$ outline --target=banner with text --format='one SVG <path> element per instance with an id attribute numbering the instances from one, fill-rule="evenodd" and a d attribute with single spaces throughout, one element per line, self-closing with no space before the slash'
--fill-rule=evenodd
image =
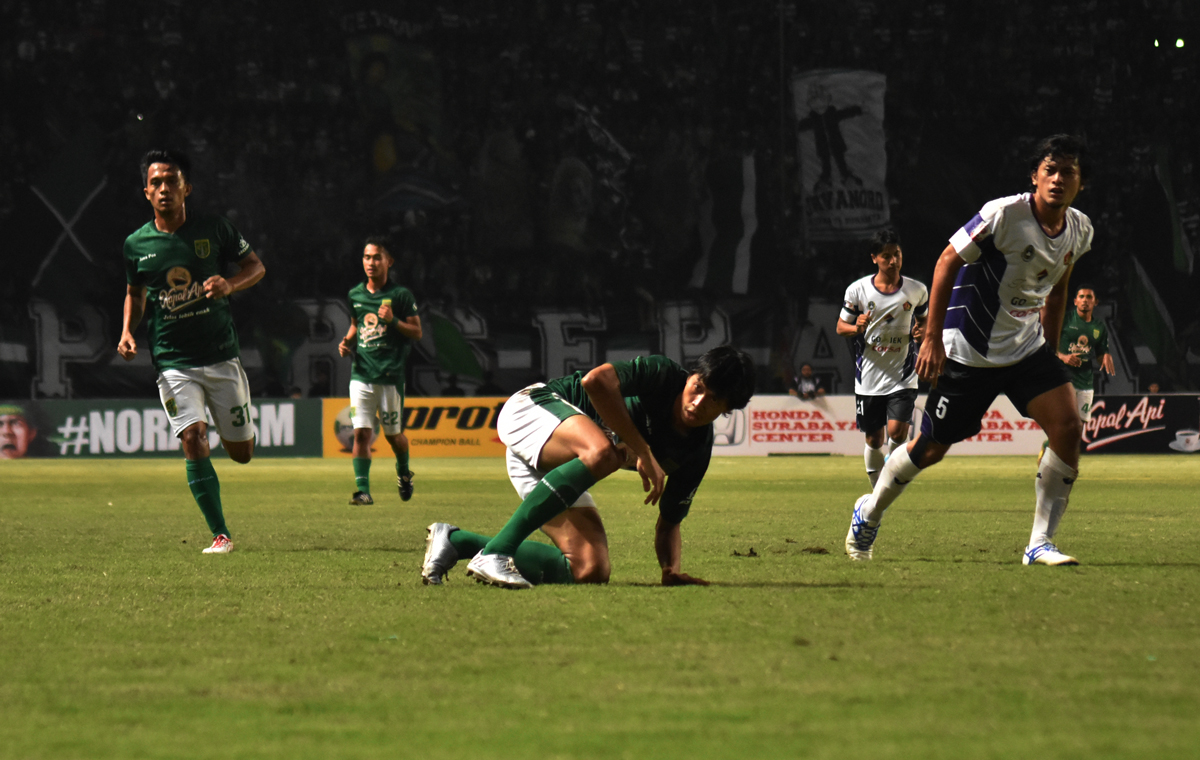
<path id="1" fill-rule="evenodd" d="M 409 440 L 411 457 L 467 457 L 488 456 L 503 457 L 505 450 L 496 433 L 496 420 L 506 397 L 411 397 L 404 400 L 403 429 Z M 324 457 L 351 457 L 354 436 L 349 398 L 323 398 Z M 376 419 L 372 444 L 373 455 L 390 456 L 388 444 L 378 435 L 379 427 Z"/>
<path id="2" fill-rule="evenodd" d="M 94 400 L 27 400 L 0 402 L 0 458 L 45 457 L 182 457 L 180 441 L 172 432 L 167 414 L 157 399 Z M 251 403 L 250 416 L 257 429 L 255 457 L 321 456 L 321 402 L 314 399 L 261 399 Z M 210 447 L 215 450 L 220 447 L 220 438 L 210 423 L 208 434 Z"/>
<path id="3" fill-rule="evenodd" d="M 862 456 L 865 435 L 856 428 L 855 396 L 826 396 L 810 401 L 783 395 L 760 395 L 752 398 L 747 408 L 718 419 L 715 425 L 714 455 L 835 454 Z M 950 455 L 1025 455 L 1037 453 L 1044 438 L 1042 430 L 1035 422 L 1020 415 L 1006 397 L 1000 396 L 992 405 L 983 420 L 980 433 L 955 445 Z M 912 436 L 919 428 L 925 399 L 923 395 L 917 399 Z"/>
<path id="4" fill-rule="evenodd" d="M 1092 407 L 1092 419 L 1086 423 L 1083 435 L 1083 449 L 1089 453 L 1200 453 L 1200 397 L 1194 394 L 1156 395 L 1103 396 L 1095 398 Z"/>

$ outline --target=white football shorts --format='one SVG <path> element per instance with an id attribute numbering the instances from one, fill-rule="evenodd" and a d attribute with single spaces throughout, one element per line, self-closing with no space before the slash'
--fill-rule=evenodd
<path id="1" fill-rule="evenodd" d="M 1085 390 L 1075 389 L 1078 410 L 1081 421 L 1086 422 L 1090 421 L 1091 417 L 1091 410 L 1094 394 L 1094 390 Z"/>
<path id="2" fill-rule="evenodd" d="M 350 384 L 351 421 L 355 429 L 373 429 L 377 414 L 383 432 L 387 435 L 399 435 L 403 430 L 403 398 L 395 385 L 381 384 L 370 384 L 351 379 Z"/>
<path id="3" fill-rule="evenodd" d="M 500 440 L 506 445 L 506 465 L 510 480 L 521 499 L 525 499 L 545 474 L 537 469 L 536 465 L 542 449 L 562 420 L 553 413 L 532 401 L 527 388 L 511 396 L 502 409 L 497 420 L 497 430 Z M 571 507 L 596 507 L 595 502 L 589 492 L 583 492 Z M 564 398 L 556 397 L 563 404 L 571 406 Z"/>
<path id="4" fill-rule="evenodd" d="M 256 437 L 256 429 L 251 416 L 250 391 L 247 377 L 238 357 L 216 364 L 195 368 L 162 370 L 157 379 L 161 401 L 170 421 L 173 434 L 179 438 L 183 430 L 198 422 L 207 422 L 206 407 L 211 416 L 211 423 L 216 429 L 221 439 L 232 442 L 246 441 Z"/>

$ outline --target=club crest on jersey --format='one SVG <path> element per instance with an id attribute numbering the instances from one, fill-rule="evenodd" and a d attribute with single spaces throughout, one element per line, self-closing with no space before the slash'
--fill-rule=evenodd
<path id="1" fill-rule="evenodd" d="M 873 312 L 877 304 L 873 301 L 869 301 L 868 304 L 868 310 L 869 312 Z"/>
<path id="2" fill-rule="evenodd" d="M 1093 335 L 1094 339 L 1098 339 L 1100 336 L 1100 330 L 1097 328 L 1093 330 Z"/>
<path id="3" fill-rule="evenodd" d="M 207 239 L 198 239 L 194 241 L 194 248 L 196 256 L 201 259 L 207 259 L 211 253 L 210 241 Z"/>
<path id="4" fill-rule="evenodd" d="M 1021 258 L 1023 262 L 1027 262 L 1031 261 L 1035 254 L 1035 251 L 1033 245 L 1028 245 L 1021 254 Z"/>
<path id="5" fill-rule="evenodd" d="M 912 305 L 911 302 L 906 301 L 903 305 L 903 309 L 904 311 L 908 311 L 912 309 Z"/>
<path id="6" fill-rule="evenodd" d="M 173 398 L 168 398 L 164 405 L 166 410 L 169 415 L 173 417 L 177 415 L 178 411 L 176 400 Z"/>

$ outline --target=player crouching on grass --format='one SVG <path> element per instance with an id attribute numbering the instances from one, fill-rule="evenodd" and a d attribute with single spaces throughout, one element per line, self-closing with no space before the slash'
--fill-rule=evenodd
<path id="1" fill-rule="evenodd" d="M 746 407 L 755 387 L 755 370 L 750 357 L 725 345 L 702 355 L 691 372 L 663 356 L 639 357 L 631 361 L 611 363 L 521 390 L 507 401 L 498 418 L 498 435 L 507 448 L 506 460 L 510 479 L 524 501 L 495 538 L 472 533 L 442 522 L 429 525 L 422 582 L 439 586 L 459 558 L 472 557 L 466 573 L 481 582 L 509 588 L 525 588 L 544 583 L 607 583 L 611 569 L 606 532 L 588 488 L 620 468 L 635 469 L 642 477 L 646 503 L 659 505 L 654 544 L 665 586 L 709 584 L 681 571 L 681 523 L 706 472 L 714 439 L 712 423 L 722 414 Z M 525 539 L 540 527 L 555 546 Z"/>
<path id="2" fill-rule="evenodd" d="M 1069 276 L 1074 263 L 1091 248 L 1094 228 L 1086 215 L 1070 207 L 1082 187 L 1085 147 L 1079 138 L 1058 134 L 1040 142 L 1030 164 L 1031 192 L 992 200 L 952 237 L 936 263 L 930 294 L 926 336 L 915 363 L 918 376 L 932 384 L 917 439 L 890 455 L 872 492 L 857 500 L 845 544 L 847 554 L 854 560 L 869 560 L 884 511 L 922 470 L 939 462 L 953 444 L 978 434 L 983 416 L 999 393 L 1005 393 L 1021 415 L 1033 418 L 1046 433 L 1050 444 L 1039 464 L 1035 486 L 1036 504 L 1032 532 L 1021 562 L 1026 565 L 1075 565 L 1078 560 L 1059 551 L 1052 541 L 1077 477 L 1082 427 L 1072 386 L 1056 354 L 1067 298 Z"/>

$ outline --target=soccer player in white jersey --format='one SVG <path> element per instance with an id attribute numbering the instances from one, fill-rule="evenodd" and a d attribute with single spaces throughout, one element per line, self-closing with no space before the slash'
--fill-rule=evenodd
<path id="1" fill-rule="evenodd" d="M 870 254 L 877 271 L 852 283 L 846 291 L 836 328 L 838 335 L 853 338 L 856 364 L 855 383 L 857 427 L 865 434 L 864 460 L 867 474 L 873 489 L 885 461 L 884 442 L 886 430 L 889 454 L 907 441 L 918 385 L 915 364 L 917 356 L 916 346 L 921 336 L 928 303 L 928 290 L 923 283 L 900 275 L 903 259 L 899 235 L 893 228 L 875 233 L 870 244 Z"/>
<path id="2" fill-rule="evenodd" d="M 1020 413 L 1034 419 L 1046 432 L 1050 445 L 1039 466 L 1035 483 L 1036 505 L 1032 532 L 1022 559 L 1023 564 L 1074 565 L 1078 560 L 1060 551 L 1052 542 L 1077 475 L 1082 428 L 1071 383 L 1055 353 L 1063 322 L 1070 271 L 1076 260 L 1091 248 L 1093 229 L 1088 216 L 1070 207 L 1082 187 L 1085 146 L 1080 138 L 1056 134 L 1040 142 L 1030 164 L 1032 191 L 991 201 L 953 236 L 937 262 L 930 294 L 926 331 L 916 362 L 917 375 L 932 384 L 918 437 L 889 456 L 873 492 L 857 499 L 846 541 L 846 553 L 854 560 L 869 560 L 884 512 L 922 470 L 940 461 L 954 443 L 978 434 L 983 416 L 998 393 L 1005 393 Z"/>

